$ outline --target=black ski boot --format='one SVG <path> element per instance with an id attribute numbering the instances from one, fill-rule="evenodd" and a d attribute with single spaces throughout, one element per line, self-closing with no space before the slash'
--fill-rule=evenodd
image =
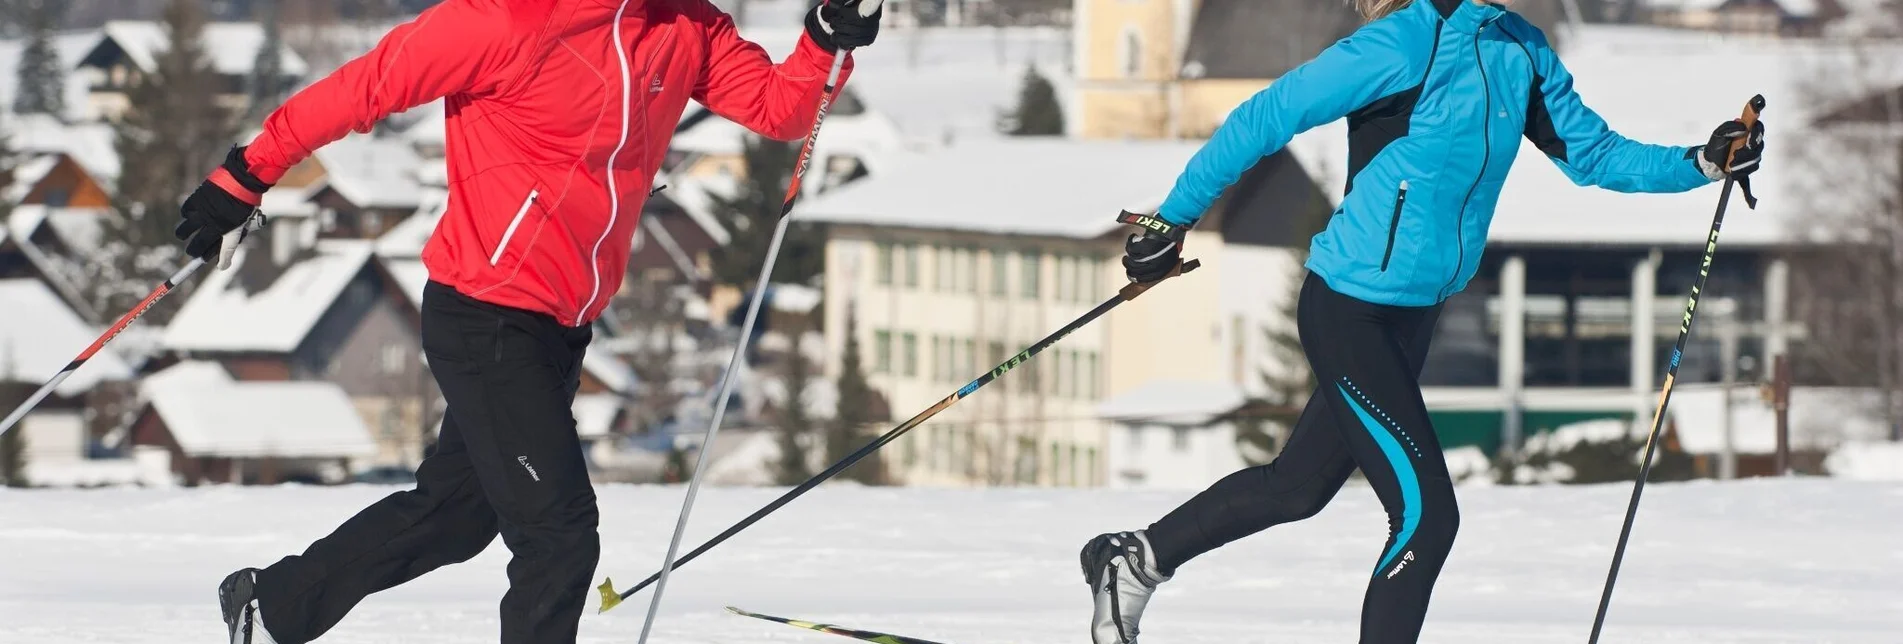
<path id="1" fill-rule="evenodd" d="M 263 625 L 254 593 L 259 569 L 247 568 L 230 574 L 219 586 L 219 600 L 223 619 L 227 626 L 230 644 L 275 644 L 274 640 Z"/>

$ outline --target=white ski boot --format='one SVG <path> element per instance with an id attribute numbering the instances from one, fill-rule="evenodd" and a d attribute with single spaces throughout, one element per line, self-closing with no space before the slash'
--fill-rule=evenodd
<path id="1" fill-rule="evenodd" d="M 1093 594 L 1094 608 L 1091 631 L 1094 644 L 1137 644 L 1139 622 L 1146 605 L 1158 584 L 1171 578 L 1158 572 L 1150 546 L 1143 531 L 1102 534 L 1088 542 L 1081 552 L 1082 569 Z"/>
<path id="2" fill-rule="evenodd" d="M 247 568 L 230 574 L 219 586 L 219 600 L 223 619 L 227 626 L 230 644 L 277 644 L 262 623 L 255 592 L 257 569 Z"/>

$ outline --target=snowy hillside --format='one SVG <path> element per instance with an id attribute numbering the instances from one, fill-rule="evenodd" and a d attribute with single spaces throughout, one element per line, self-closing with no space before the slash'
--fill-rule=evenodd
<path id="1" fill-rule="evenodd" d="M 1182 492 L 1143 492 L 828 488 L 815 492 L 675 576 L 654 641 L 692 643 L 847 641 L 722 614 L 724 604 L 968 644 L 1083 642 L 1088 606 L 1075 549 L 1098 530 L 1138 527 L 1184 497 Z M 1609 642 L 1891 643 L 1903 629 L 1903 548 L 1894 537 L 1903 485 L 1804 480 L 1655 486 L 1648 492 L 1605 640 Z M 387 488 L 139 490 L 0 493 L 0 641 L 201 644 L 222 636 L 213 597 L 218 579 L 236 567 L 265 564 L 302 546 Z M 1585 638 L 1628 488 L 1623 485 L 1580 488 L 1475 488 L 1463 490 L 1463 531 L 1438 590 L 1423 642 L 1577 643 Z M 1368 489 L 1351 487 L 1319 518 L 1256 536 L 1185 566 L 1154 602 L 1145 631 L 1161 643 L 1353 642 L 1362 588 L 1380 545 L 1384 521 Z M 324 640 L 325 644 L 494 642 L 507 553 L 498 543 L 478 558 L 369 599 Z M 626 586 L 646 575 L 659 559 L 682 491 L 679 487 L 604 487 L 604 571 Z M 771 499 L 779 490 L 719 488 L 703 493 L 690 545 Z M 648 600 L 645 593 L 614 613 L 583 617 L 582 642 L 633 642 Z"/>

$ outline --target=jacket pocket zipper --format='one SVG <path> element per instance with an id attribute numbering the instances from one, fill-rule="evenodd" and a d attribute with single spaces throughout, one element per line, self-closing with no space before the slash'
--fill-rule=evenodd
<path id="1" fill-rule="evenodd" d="M 1379 269 L 1384 273 L 1388 270 L 1395 246 L 1399 223 L 1401 218 L 1406 197 L 1409 188 L 1407 180 L 1400 182 L 1391 217 L 1386 247 Z"/>
<path id="2" fill-rule="evenodd" d="M 492 267 L 497 265 L 509 243 L 521 223 L 539 196 L 539 191 L 531 189 L 531 191 L 505 231 L 500 241 L 496 247 L 490 259 L 490 263 Z"/>

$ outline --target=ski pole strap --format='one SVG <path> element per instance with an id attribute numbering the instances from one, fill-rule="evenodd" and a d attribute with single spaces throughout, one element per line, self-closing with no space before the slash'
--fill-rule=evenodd
<path id="1" fill-rule="evenodd" d="M 1175 224 L 1156 216 L 1122 211 L 1118 218 L 1118 222 L 1135 226 L 1142 229 L 1148 234 L 1152 234 L 1179 243 L 1183 241 L 1189 227 Z"/>
<path id="2" fill-rule="evenodd" d="M 1753 128 L 1757 125 L 1761 111 L 1766 107 L 1765 97 L 1760 94 L 1753 96 L 1747 103 L 1739 120 L 1745 127 L 1745 134 L 1730 143 L 1726 158 L 1726 168 L 1729 172 L 1733 156 L 1749 142 Z M 1753 193 L 1749 176 L 1745 176 L 1736 179 L 1748 207 L 1754 210 L 1757 204 L 1757 200 Z"/>

